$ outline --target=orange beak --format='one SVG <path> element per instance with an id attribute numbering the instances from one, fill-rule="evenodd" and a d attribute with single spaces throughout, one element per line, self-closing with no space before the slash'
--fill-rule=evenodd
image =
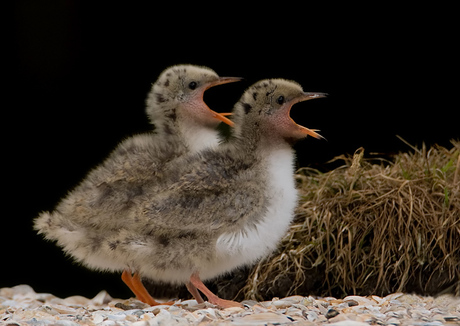
<path id="1" fill-rule="evenodd" d="M 236 77 L 219 77 L 218 79 L 205 85 L 203 89 L 203 93 L 204 95 L 204 91 L 212 87 L 224 84 L 241 81 L 244 78 Z M 214 118 L 223 122 L 230 126 L 234 127 L 234 123 L 224 116 L 229 115 L 231 114 L 227 113 L 220 114 L 210 109 L 209 109 L 211 112 Z"/>
<path id="2" fill-rule="evenodd" d="M 205 90 L 215 86 L 229 83 L 236 82 L 243 80 L 243 78 L 239 77 L 219 77 L 218 79 L 205 85 Z"/>
<path id="3" fill-rule="evenodd" d="M 290 110 L 294 104 L 305 101 L 313 99 L 322 98 L 326 97 L 328 95 L 327 93 L 313 92 L 305 92 L 300 96 L 294 99 L 289 102 L 290 107 L 288 111 L 288 115 L 290 111 Z M 309 135 L 318 139 L 323 139 L 325 138 L 316 132 L 316 131 L 320 131 L 315 129 L 310 129 L 303 126 L 296 124 L 290 117 L 291 121 L 300 129 L 298 130 L 301 134 L 308 135 Z"/>
<path id="4" fill-rule="evenodd" d="M 215 119 L 219 120 L 232 127 L 234 126 L 234 122 L 230 120 L 223 115 L 211 110 Z"/>

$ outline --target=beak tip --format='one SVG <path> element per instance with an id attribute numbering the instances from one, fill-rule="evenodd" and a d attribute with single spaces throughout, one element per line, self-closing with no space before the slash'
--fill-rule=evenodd
<path id="1" fill-rule="evenodd" d="M 329 95 L 328 93 L 318 92 L 305 92 L 304 94 L 307 99 L 313 99 L 324 98 L 328 96 Z"/>
<path id="2" fill-rule="evenodd" d="M 235 126 L 234 125 L 234 122 L 224 116 L 224 115 L 214 112 L 215 113 L 214 117 L 218 120 L 230 126 L 231 127 Z"/>
<path id="3" fill-rule="evenodd" d="M 241 81 L 245 78 L 239 77 L 219 77 L 218 82 L 219 85 L 222 84 L 237 82 Z"/>

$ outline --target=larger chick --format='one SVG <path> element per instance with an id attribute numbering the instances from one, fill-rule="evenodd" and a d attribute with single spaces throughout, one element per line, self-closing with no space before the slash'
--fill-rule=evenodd
<path id="1" fill-rule="evenodd" d="M 123 141 L 102 164 L 89 173 L 87 177 L 59 203 L 53 212 L 43 212 L 35 221 L 34 227 L 48 239 L 57 241 L 58 245 L 78 261 L 91 268 L 103 270 L 123 267 L 123 280 L 141 300 L 150 304 L 156 304 L 144 288 L 137 274 L 132 277 L 128 267 L 106 255 L 99 253 L 92 248 L 105 230 L 116 230 L 125 223 L 125 217 L 132 205 L 135 198 L 142 195 L 147 187 L 151 193 L 155 187 L 160 184 L 167 166 L 183 155 L 196 152 L 205 148 L 216 146 L 220 140 L 216 127 L 221 121 L 231 125 L 231 121 L 210 109 L 203 101 L 203 93 L 210 87 L 240 80 L 240 78 L 220 77 L 209 68 L 190 65 L 180 65 L 167 68 L 153 85 L 148 97 L 146 111 L 155 128 L 154 132 L 133 136 Z"/>
<path id="2" fill-rule="evenodd" d="M 169 283 L 185 283 L 198 302 L 203 301 L 198 290 L 205 294 L 209 302 L 225 308 L 239 304 L 219 298 L 206 288 L 201 280 L 208 280 L 241 266 L 251 264 L 273 251 L 286 231 L 293 217 L 297 199 L 293 173 L 294 152 L 291 147 L 292 143 L 309 135 L 320 138 L 316 132 L 296 124 L 289 115 L 292 104 L 326 95 L 322 93 L 305 93 L 297 83 L 280 79 L 260 81 L 246 91 L 234 108 L 235 130 L 233 138 L 215 149 L 209 149 L 179 159 L 167 171 L 168 177 L 162 191 L 155 189 L 138 198 L 120 228 L 104 235 L 92 249 L 119 262 L 121 268 L 134 270 L 144 277 Z"/>

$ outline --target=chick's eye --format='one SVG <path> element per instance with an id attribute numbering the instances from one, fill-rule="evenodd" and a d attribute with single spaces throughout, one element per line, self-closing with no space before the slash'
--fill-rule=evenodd
<path id="1" fill-rule="evenodd" d="M 189 83 L 188 87 L 192 90 L 196 89 L 197 85 L 198 84 L 194 81 L 193 81 Z"/>
<path id="2" fill-rule="evenodd" d="M 285 102 L 284 95 L 283 97 L 282 95 L 277 98 L 277 103 L 281 105 L 282 104 Z"/>

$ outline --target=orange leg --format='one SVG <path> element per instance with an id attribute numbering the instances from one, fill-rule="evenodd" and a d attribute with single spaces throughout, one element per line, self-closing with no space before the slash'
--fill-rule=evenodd
<path id="1" fill-rule="evenodd" d="M 190 278 L 190 283 L 196 288 L 202 292 L 207 297 L 209 302 L 222 308 L 237 307 L 244 307 L 239 303 L 234 301 L 226 300 L 220 298 L 211 292 L 203 283 L 200 279 L 197 273 L 194 273 Z M 193 294 L 191 290 L 192 296 Z"/>
<path id="2" fill-rule="evenodd" d="M 190 282 L 186 283 L 187 290 L 193 295 L 198 304 L 204 303 L 204 301 L 202 297 L 196 287 Z"/>
<path id="3" fill-rule="evenodd" d="M 122 273 L 122 278 L 123 282 L 127 285 L 140 301 L 141 301 L 152 306 L 159 305 L 173 305 L 174 301 L 163 303 L 155 301 L 150 295 L 143 285 L 140 278 L 139 273 L 135 273 L 132 277 L 130 271 L 126 270 Z"/>
<path id="4" fill-rule="evenodd" d="M 123 282 L 125 283 L 136 296 L 140 301 L 144 302 L 146 301 L 145 298 L 140 295 L 137 291 L 133 283 L 133 278 L 130 271 L 127 270 L 123 271 L 123 272 L 121 277 Z"/>

